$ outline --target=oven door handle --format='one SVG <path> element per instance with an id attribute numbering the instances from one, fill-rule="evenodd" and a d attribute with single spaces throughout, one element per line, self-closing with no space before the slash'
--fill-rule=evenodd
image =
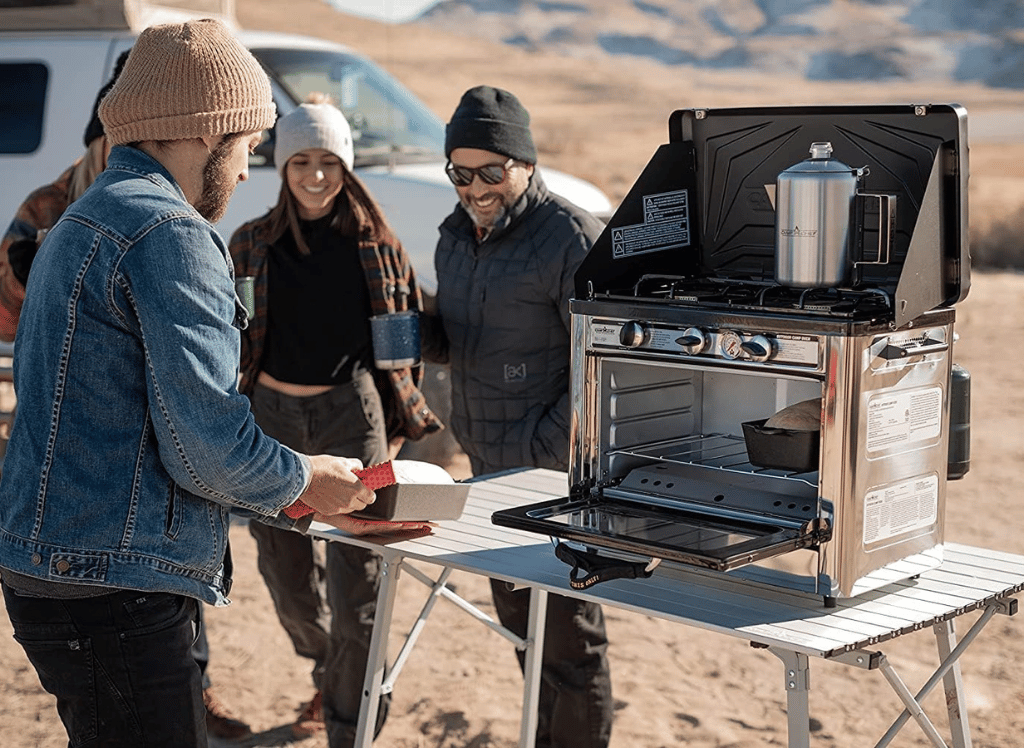
<path id="1" fill-rule="evenodd" d="M 572 567 L 569 574 L 569 583 L 572 588 L 578 590 L 586 589 L 600 582 L 616 579 L 633 579 L 650 577 L 661 559 L 653 559 L 648 563 L 608 559 L 591 552 L 574 549 L 564 543 L 555 543 L 555 554 L 561 560 Z"/>

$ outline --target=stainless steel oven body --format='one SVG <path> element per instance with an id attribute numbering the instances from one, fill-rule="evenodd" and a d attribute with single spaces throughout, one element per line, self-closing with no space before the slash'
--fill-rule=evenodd
<path id="1" fill-rule="evenodd" d="M 622 344 L 622 330 L 638 323 L 637 304 L 573 302 L 573 410 L 571 494 L 600 507 L 615 501 L 616 513 L 577 509 L 563 515 L 567 524 L 582 531 L 574 537 L 588 545 L 617 534 L 612 549 L 650 556 L 654 539 L 663 558 L 727 571 L 752 564 L 773 571 L 762 578 L 829 597 L 851 596 L 940 563 L 943 538 L 948 438 L 948 410 L 953 310 L 924 315 L 913 327 L 897 331 L 839 322 L 776 320 L 770 318 L 658 306 L 643 308 L 642 341 L 633 348 Z M 766 418 L 788 404 L 820 397 L 822 405 L 819 460 L 815 470 L 801 474 L 751 465 L 740 424 Z M 775 353 L 766 362 L 732 357 L 729 345 L 761 336 Z M 657 519 L 642 520 L 622 508 L 677 510 L 698 517 L 694 527 Z M 678 340 L 697 329 L 707 341 L 699 352 L 687 352 Z M 699 524 L 708 516 L 721 520 L 721 528 Z M 802 549 L 801 559 L 770 560 Z M 746 535 L 731 523 L 752 528 Z"/>
<path id="2" fill-rule="evenodd" d="M 609 578 L 646 575 L 657 562 L 693 565 L 822 595 L 827 602 L 909 577 L 942 563 L 947 479 L 964 474 L 967 460 L 955 458 L 950 433 L 965 434 L 969 423 L 950 424 L 950 412 L 965 413 L 963 387 L 953 385 L 954 306 L 969 291 L 966 112 L 956 104 L 678 110 L 669 118 L 669 141 L 658 149 L 575 275 L 576 297 L 572 302 L 572 410 L 568 496 L 495 513 L 494 522 L 549 535 L 579 588 Z M 773 199 L 779 175 L 804 162 L 801 180 L 833 175 L 833 163 L 805 163 L 808 146 L 828 144 L 837 162 L 856 166 L 857 184 L 842 201 L 819 199 L 777 218 Z M 778 274 L 778 241 L 795 260 L 805 251 L 819 258 L 836 254 L 828 237 L 842 235 L 841 255 L 857 257 L 828 288 Z M 772 459 L 755 450 L 766 419 L 790 404 L 819 401 L 820 429 L 771 441 Z M 830 195 L 811 181 L 799 193 Z"/>

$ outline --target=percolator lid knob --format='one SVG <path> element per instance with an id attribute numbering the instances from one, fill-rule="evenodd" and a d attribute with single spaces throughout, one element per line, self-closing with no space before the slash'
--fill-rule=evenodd
<path id="1" fill-rule="evenodd" d="M 830 142 L 816 142 L 811 144 L 809 151 L 812 159 L 827 159 L 831 156 L 833 149 Z"/>

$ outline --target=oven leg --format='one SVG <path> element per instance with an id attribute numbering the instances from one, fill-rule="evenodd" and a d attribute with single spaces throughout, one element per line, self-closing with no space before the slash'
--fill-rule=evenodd
<path id="1" fill-rule="evenodd" d="M 547 591 L 533 586 L 530 590 L 530 603 L 527 634 L 524 646 L 526 650 L 524 673 L 524 692 L 522 717 L 521 722 L 520 748 L 534 748 L 537 728 L 537 713 L 541 680 L 541 670 L 548 595 Z"/>
<path id="2" fill-rule="evenodd" d="M 378 592 L 374 626 L 372 632 L 364 681 L 364 688 L 357 725 L 356 744 L 357 748 L 371 748 L 378 707 L 386 669 L 387 644 L 393 615 L 403 557 L 385 554 L 382 559 L 381 574 L 381 583 Z"/>
<path id="3" fill-rule="evenodd" d="M 809 748 L 810 743 L 809 693 L 810 689 L 808 657 L 804 654 L 769 646 L 768 650 L 782 661 L 785 668 L 785 686 L 787 695 L 788 733 L 788 748 Z"/>

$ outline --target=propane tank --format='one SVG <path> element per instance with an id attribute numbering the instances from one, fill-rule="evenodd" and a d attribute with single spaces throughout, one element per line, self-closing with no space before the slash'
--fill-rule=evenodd
<path id="1" fill-rule="evenodd" d="M 947 478 L 951 480 L 960 479 L 968 472 L 970 465 L 970 374 L 965 368 L 953 362 L 951 371 L 950 394 L 949 434 Z"/>

